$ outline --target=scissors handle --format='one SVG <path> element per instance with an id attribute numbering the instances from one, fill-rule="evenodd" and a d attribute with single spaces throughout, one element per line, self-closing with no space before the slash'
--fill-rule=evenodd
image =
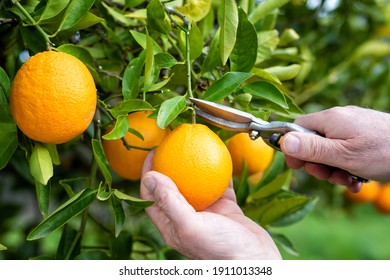
<path id="1" fill-rule="evenodd" d="M 271 135 L 268 140 L 269 144 L 273 147 L 278 150 L 280 150 L 280 143 L 282 138 L 285 133 L 293 131 L 304 132 L 304 133 L 315 134 L 324 137 L 324 136 L 315 131 L 310 130 L 293 123 L 278 122 L 274 122 L 273 125 L 281 128 L 276 131 L 280 130 L 279 131 L 281 132 L 276 132 Z M 371 180 L 362 177 L 351 174 L 348 172 L 353 180 L 355 180 L 359 182 L 366 183 L 370 181 Z"/>

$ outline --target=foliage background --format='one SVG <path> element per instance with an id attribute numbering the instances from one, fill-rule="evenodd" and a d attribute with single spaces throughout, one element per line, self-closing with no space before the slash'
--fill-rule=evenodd
<path id="1" fill-rule="evenodd" d="M 312 112 L 333 106 L 350 104 L 388 111 L 390 104 L 390 7 L 386 0 L 330 1 L 311 1 L 291 0 L 256 25 L 257 30 L 267 29 L 267 25 L 275 28 L 281 34 L 286 28 L 293 28 L 301 38 L 289 43 L 270 59 L 263 63 L 262 69 L 272 66 L 284 66 L 296 62 L 302 67 L 294 79 L 286 78 L 283 82 L 296 103 L 305 112 Z M 281 246 L 284 258 L 319 259 L 390 259 L 390 243 L 387 239 L 389 218 L 376 212 L 371 205 L 348 205 L 343 199 L 341 187 L 318 181 L 297 170 L 291 178 L 291 187 L 296 193 L 318 198 L 314 209 L 301 221 L 285 227 L 269 227 L 272 232 L 286 235 L 294 246 Z M 38 241 L 26 241 L 26 237 L 42 219 L 38 207 L 34 180 L 30 175 L 28 163 L 22 150 L 17 150 L 7 166 L 0 171 L 0 244 L 7 245 L 7 250 L 0 251 L 0 258 L 12 259 L 77 257 L 74 250 L 74 256 L 66 256 L 66 249 L 79 233 L 77 229 L 81 221 L 79 216 L 71 220 L 62 228 L 55 231 Z M 95 1 L 92 11 L 105 19 L 105 23 L 99 22 L 96 26 L 84 29 L 77 27 L 66 30 L 52 39 L 55 44 L 76 43 L 89 50 L 102 68 L 90 68 L 98 82 L 99 92 L 105 97 L 117 92 L 126 65 L 142 51 L 142 45 L 135 49 L 127 49 L 137 44 L 128 31 L 133 22 L 117 13 L 113 1 Z M 86 226 L 83 238 L 83 253 L 78 252 L 77 258 L 135 258 L 182 258 L 178 254 L 165 246 L 154 227 L 142 212 L 133 213 L 134 209 L 131 205 L 123 204 L 126 220 L 125 230 L 116 238 L 112 233 L 113 214 L 103 201 L 96 200 L 90 207 L 93 213 L 97 213 Z M 10 17 L 10 1 L 2 1 L 0 18 L 15 20 L 0 25 L 0 66 L 5 69 L 11 80 L 21 63 L 18 55 L 27 48 L 33 53 L 44 50 L 45 46 L 34 27 L 22 27 L 14 15 Z M 86 176 L 90 170 L 91 150 L 84 144 L 71 142 L 57 147 L 61 160 L 61 166 L 54 166 L 55 177 L 51 180 L 50 213 L 68 196 L 63 192 L 64 183 L 60 178 Z M 112 183 L 116 189 L 125 190 L 127 194 L 137 196 L 138 186 L 122 180 L 113 174 Z M 186 78 L 178 76 L 184 66 L 177 64 L 180 69 L 172 79 L 176 92 L 181 89 Z M 173 97 L 168 91 L 149 100 L 153 104 L 158 104 Z M 210 37 L 202 39 L 210 46 L 214 31 L 210 31 Z M 72 189 L 80 189 L 79 182 L 70 182 Z M 142 5 L 142 1 L 125 1 L 136 5 Z M 283 118 L 290 118 L 295 115 L 278 114 Z M 34 1 L 21 1 L 26 7 Z M 46 28 L 50 30 L 52 22 L 47 21 Z M 89 61 L 89 56 L 82 55 L 84 61 Z M 90 23 L 99 20 L 91 16 Z M 200 83 L 195 90 L 203 90 Z M 89 135 L 94 134 L 91 127 Z M 56 17 L 53 22 L 59 23 Z M 280 61 L 289 62 L 283 65 Z"/>

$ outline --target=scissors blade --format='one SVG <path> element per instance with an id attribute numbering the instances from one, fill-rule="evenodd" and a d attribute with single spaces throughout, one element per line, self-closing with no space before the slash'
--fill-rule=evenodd
<path id="1" fill-rule="evenodd" d="M 224 105 L 212 102 L 194 98 L 190 98 L 190 100 L 195 106 L 196 114 L 208 122 L 218 127 L 230 130 L 248 132 L 253 130 L 253 124 L 255 123 L 267 126 L 268 122 L 261 120 L 246 112 L 241 111 Z"/>

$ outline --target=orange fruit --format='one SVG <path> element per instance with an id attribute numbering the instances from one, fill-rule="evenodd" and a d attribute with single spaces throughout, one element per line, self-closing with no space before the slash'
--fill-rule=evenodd
<path id="1" fill-rule="evenodd" d="M 390 183 L 385 183 L 382 187 L 378 196 L 374 203 L 379 212 L 383 213 L 388 214 L 390 213 Z"/>
<path id="2" fill-rule="evenodd" d="M 129 128 L 133 129 L 140 133 L 143 137 L 143 140 L 134 134 L 129 132 L 126 133 L 124 137 L 128 145 L 132 146 L 135 148 L 127 149 L 121 139 L 113 140 L 103 140 L 103 147 L 108 161 L 112 170 L 120 176 L 126 179 L 135 181 L 141 178 L 142 169 L 144 161 L 148 153 L 148 149 L 151 149 L 160 144 L 160 143 L 166 136 L 169 132 L 169 129 L 162 129 L 157 126 L 156 119 L 148 118 L 152 111 L 139 111 L 128 115 Z M 105 131 L 108 133 L 112 130 L 112 126 Z M 135 147 L 144 148 L 139 150 Z"/>
<path id="3" fill-rule="evenodd" d="M 46 51 L 37 54 L 28 59 L 17 72 L 12 84 L 10 96 L 10 108 L 16 124 L 22 132 L 30 138 L 34 140 L 46 143 L 58 144 L 66 142 L 83 133 L 91 123 L 95 112 L 97 99 L 96 88 L 93 78 L 88 69 L 82 62 L 73 56 L 66 53 L 53 51 Z"/>
<path id="4" fill-rule="evenodd" d="M 193 208 L 198 211 L 206 208 L 222 196 L 228 186 L 231 179 L 232 171 L 232 163 L 230 155 L 223 141 L 212 131 L 207 126 L 200 124 L 181 124 L 170 133 L 159 145 L 156 150 L 153 162 L 153 169 L 170 177 L 176 184 L 179 190 Z"/>
<path id="5" fill-rule="evenodd" d="M 228 141 L 227 146 L 232 158 L 233 164 L 233 175 L 237 176 L 241 174 L 243 165 L 245 163 L 247 167 L 249 176 L 254 174 L 263 172 L 270 164 L 273 158 L 274 154 L 274 149 L 265 143 L 261 137 L 255 140 L 253 140 L 249 137 L 248 133 L 239 133 L 235 135 Z"/>
<path id="6" fill-rule="evenodd" d="M 352 201 L 359 202 L 371 202 L 376 200 L 381 190 L 381 185 L 379 182 L 375 181 L 369 181 L 371 182 L 361 184 L 363 185 L 360 191 L 356 193 L 351 192 L 347 189 L 346 188 L 345 193 L 346 197 Z"/>

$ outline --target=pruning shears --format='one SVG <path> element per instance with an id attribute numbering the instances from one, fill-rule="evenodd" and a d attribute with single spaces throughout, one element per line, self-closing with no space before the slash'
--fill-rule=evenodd
<path id="1" fill-rule="evenodd" d="M 190 100 L 195 106 L 194 108 L 197 116 L 203 119 L 207 122 L 218 127 L 231 131 L 244 132 L 248 133 L 250 138 L 254 140 L 260 137 L 269 145 L 275 149 L 280 150 L 280 142 L 282 138 L 286 133 L 294 131 L 319 135 L 318 132 L 305 128 L 294 123 L 277 121 L 268 122 L 256 117 L 249 113 L 228 106 L 208 101 L 195 98 L 190 98 Z M 361 182 L 367 182 L 370 180 L 351 174 L 352 179 Z"/>

